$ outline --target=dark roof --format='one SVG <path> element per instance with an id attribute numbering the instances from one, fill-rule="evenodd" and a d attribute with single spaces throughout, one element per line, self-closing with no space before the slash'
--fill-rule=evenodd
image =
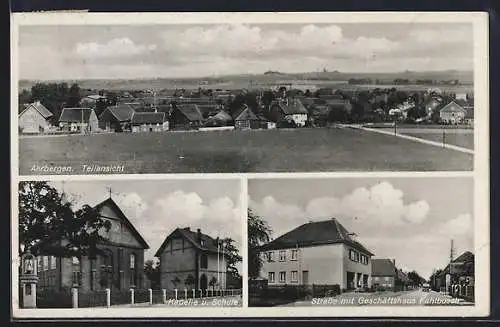
<path id="1" fill-rule="evenodd" d="M 203 121 L 203 116 L 201 112 L 196 104 L 176 104 L 175 107 L 178 111 L 184 115 L 188 120 L 193 121 Z"/>
<path id="2" fill-rule="evenodd" d="M 288 99 L 288 104 L 286 104 L 284 100 L 279 100 L 275 102 L 281 109 L 285 115 L 302 114 L 307 114 L 308 112 L 307 110 L 299 99 L 295 98 L 290 98 L 292 99 Z"/>
<path id="3" fill-rule="evenodd" d="M 61 113 L 61 114 L 59 118 L 59 122 L 82 122 L 82 119 L 84 122 L 88 122 L 92 112 L 94 112 L 94 110 L 90 108 L 64 108 Z"/>
<path id="4" fill-rule="evenodd" d="M 134 108 L 130 105 L 126 104 L 119 104 L 119 105 L 111 107 L 107 107 L 105 111 L 109 111 L 118 121 L 122 122 L 131 120 L 132 117 L 135 112 Z M 104 112 L 98 117 L 100 118 Z"/>
<path id="5" fill-rule="evenodd" d="M 391 259 L 373 259 L 371 260 L 372 264 L 372 276 L 392 276 L 396 277 L 397 269 L 394 263 Z"/>
<path id="6" fill-rule="evenodd" d="M 124 104 L 128 105 L 134 109 L 134 111 L 143 111 L 144 109 L 144 105 L 142 103 L 138 102 L 124 102 L 120 104 Z"/>
<path id="7" fill-rule="evenodd" d="M 452 261 L 452 263 L 465 264 L 473 264 L 474 262 L 474 255 L 471 251 L 466 251 Z M 449 273 L 450 269 L 450 264 L 449 264 L 437 275 L 439 276 L 443 276 L 448 273 Z"/>
<path id="8" fill-rule="evenodd" d="M 260 120 L 250 108 L 248 105 L 244 104 L 243 104 L 239 110 L 235 112 L 233 116 L 235 121 L 250 120 Z"/>
<path id="9" fill-rule="evenodd" d="M 118 214 L 121 220 L 122 221 L 126 224 L 128 228 L 133 234 L 136 239 L 141 245 L 144 249 L 149 249 L 149 245 L 147 243 L 130 221 L 125 215 L 116 203 L 112 198 L 109 198 L 94 206 L 94 210 L 95 209 L 99 211 L 102 207 L 106 205 L 110 205 Z"/>
<path id="10" fill-rule="evenodd" d="M 313 97 L 297 97 L 302 103 L 306 108 L 307 108 L 312 105 L 315 104 L 318 99 Z"/>
<path id="11" fill-rule="evenodd" d="M 358 242 L 352 238 L 349 232 L 340 224 L 336 218 L 333 218 L 329 220 L 307 223 L 300 226 L 272 241 L 262 246 L 261 250 L 292 248 L 296 246 L 312 246 L 330 244 L 343 243 L 369 255 L 373 255 L 371 252 Z"/>
<path id="12" fill-rule="evenodd" d="M 133 115 L 131 120 L 131 124 L 163 124 L 165 121 L 165 113 L 163 112 L 135 112 Z"/>
<path id="13" fill-rule="evenodd" d="M 217 245 L 217 239 L 215 239 L 206 234 L 200 232 L 201 240 L 203 244 L 198 241 L 198 235 L 197 231 L 191 231 L 189 227 L 179 228 L 175 229 L 172 233 L 167 236 L 162 244 L 155 254 L 155 257 L 160 257 L 169 241 L 173 238 L 181 237 L 188 241 L 196 248 L 201 251 L 212 252 L 217 253 L 218 248 Z"/>
<path id="14" fill-rule="evenodd" d="M 33 103 L 25 105 L 23 110 L 20 115 L 30 107 L 32 107 L 37 111 L 41 114 L 40 115 L 46 119 L 52 117 L 53 115 L 44 105 L 37 101 Z"/>
<path id="15" fill-rule="evenodd" d="M 466 110 L 455 102 L 453 101 L 452 101 L 440 109 L 440 112 L 445 111 L 455 111 L 457 110 L 462 111 L 466 113 Z"/>

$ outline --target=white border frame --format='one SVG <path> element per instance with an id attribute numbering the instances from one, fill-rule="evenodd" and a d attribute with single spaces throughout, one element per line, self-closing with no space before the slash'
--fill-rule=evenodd
<path id="1" fill-rule="evenodd" d="M 43 13 L 16 13 L 11 15 L 11 93 L 12 97 L 11 124 L 11 169 L 12 175 L 11 194 L 17 194 L 17 182 L 23 180 L 113 180 L 154 179 L 229 179 L 240 178 L 242 185 L 242 207 L 246 218 L 247 190 L 246 178 L 250 178 L 371 177 L 424 177 L 439 176 L 474 177 L 475 217 L 474 235 L 476 266 L 476 302 L 474 306 L 421 307 L 417 306 L 305 307 L 275 308 L 247 308 L 247 267 L 246 263 L 247 245 L 243 242 L 243 308 L 170 308 L 104 309 L 96 308 L 64 309 L 21 309 L 17 308 L 18 259 L 12 259 L 12 311 L 14 319 L 57 318 L 157 318 L 203 318 L 286 317 L 292 318 L 307 317 L 456 317 L 466 316 L 475 317 L 486 316 L 490 314 L 489 227 L 489 104 L 488 96 L 489 84 L 488 59 L 488 14 L 483 12 L 348 12 L 266 13 L 79 13 L 65 13 L 47 12 Z M 19 176 L 17 122 L 18 66 L 18 41 L 19 26 L 54 25 L 116 25 L 191 24 L 253 23 L 350 23 L 354 22 L 373 23 L 417 23 L 432 22 L 447 23 L 456 22 L 473 24 L 474 36 L 474 90 L 475 100 L 474 151 L 474 172 L 393 172 L 331 173 L 195 174 L 171 174 L 40 176 Z M 11 230 L 12 242 L 12 258 L 18 258 L 17 247 L 17 227 Z M 13 226 L 17 226 L 17 197 L 13 196 L 11 200 Z M 247 236 L 245 219 L 243 236 Z"/>

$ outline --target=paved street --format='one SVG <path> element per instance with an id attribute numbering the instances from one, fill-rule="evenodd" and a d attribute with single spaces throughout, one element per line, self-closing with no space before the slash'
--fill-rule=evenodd
<path id="1" fill-rule="evenodd" d="M 473 303 L 467 302 L 461 299 L 453 298 L 447 295 L 444 295 L 434 291 L 424 292 L 420 290 L 410 290 L 412 291 L 394 292 L 357 293 L 344 293 L 336 297 L 322 298 L 314 298 L 310 300 L 300 301 L 284 305 L 282 306 L 348 306 L 371 305 L 380 306 L 403 305 L 432 305 L 436 306 L 443 305 L 473 305 Z"/>

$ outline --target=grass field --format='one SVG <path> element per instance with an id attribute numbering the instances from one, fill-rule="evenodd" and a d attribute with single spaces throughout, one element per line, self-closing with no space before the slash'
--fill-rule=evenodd
<path id="1" fill-rule="evenodd" d="M 465 129 L 449 128 L 445 129 L 433 128 L 408 128 L 398 128 L 397 133 L 416 137 L 432 141 L 459 146 L 467 149 L 474 150 L 474 135 L 472 129 Z M 383 129 L 388 131 L 392 131 L 395 129 Z"/>
<path id="2" fill-rule="evenodd" d="M 124 173 L 223 173 L 246 172 L 298 172 L 343 171 L 406 171 L 471 170 L 473 166 L 473 155 L 419 143 L 399 138 L 361 130 L 347 129 L 303 129 L 299 130 L 270 130 L 202 132 L 126 133 L 22 138 L 19 142 L 19 174 L 43 174 L 43 172 L 32 173 L 31 169 L 32 165 L 73 166 L 73 174 L 83 174 L 81 164 L 124 164 Z"/>

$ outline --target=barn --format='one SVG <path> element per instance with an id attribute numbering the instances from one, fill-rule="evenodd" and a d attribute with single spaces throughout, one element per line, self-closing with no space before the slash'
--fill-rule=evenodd
<path id="1" fill-rule="evenodd" d="M 299 127 L 303 127 L 306 125 L 308 117 L 308 112 L 302 103 L 298 98 L 286 98 L 282 99 L 278 99 L 272 102 L 270 108 L 270 113 L 276 123 L 281 125 L 285 124 L 294 126 Z"/>
<path id="2" fill-rule="evenodd" d="M 50 120 L 54 115 L 39 101 L 34 102 L 25 106 L 23 111 L 19 115 L 18 120 L 18 124 L 20 133 L 42 133 L 48 131 L 52 125 L 51 126 Z"/>
<path id="3" fill-rule="evenodd" d="M 131 124 L 132 132 L 158 132 L 165 131 L 169 129 L 169 123 L 165 119 L 165 112 L 137 112 L 132 115 Z"/>
<path id="4" fill-rule="evenodd" d="M 233 114 L 235 126 L 235 129 L 256 129 L 260 128 L 260 120 L 250 108 L 245 103 Z"/>
<path id="5" fill-rule="evenodd" d="M 89 108 L 64 108 L 61 113 L 59 120 L 59 127 L 63 130 L 69 132 L 73 132 L 90 133 L 98 131 L 98 118 L 93 109 Z"/>
<path id="6" fill-rule="evenodd" d="M 135 111 L 132 106 L 125 104 L 120 104 L 115 106 L 106 108 L 99 116 L 99 127 L 104 130 L 109 131 L 121 132 L 128 129 L 133 115 Z"/>
<path id="7" fill-rule="evenodd" d="M 201 112 L 196 104 L 175 104 L 170 116 L 170 126 L 174 129 L 194 129 L 198 128 L 202 126 L 204 120 Z"/>

